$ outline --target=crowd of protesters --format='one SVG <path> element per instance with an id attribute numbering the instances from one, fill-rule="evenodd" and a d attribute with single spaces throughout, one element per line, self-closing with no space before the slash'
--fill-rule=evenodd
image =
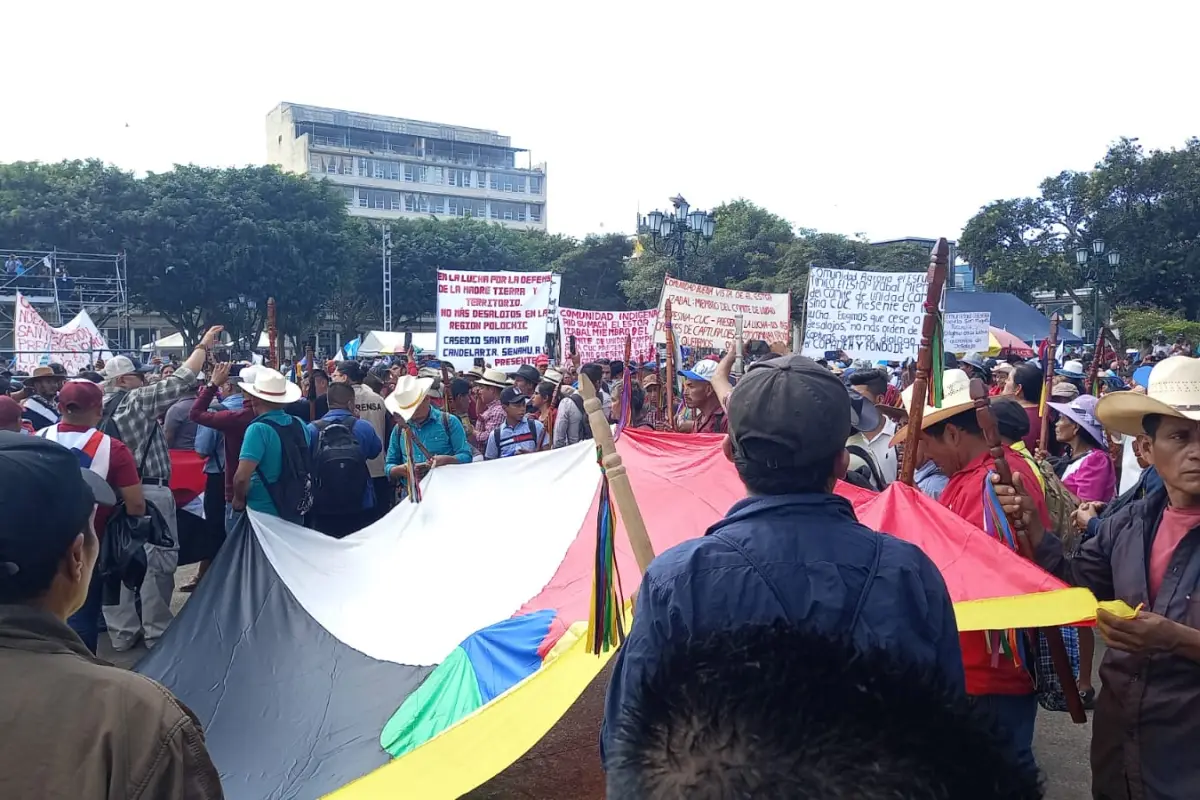
<path id="1" fill-rule="evenodd" d="M 6 512 L 0 536 L 0 665 L 15 722 L 25 731 L 50 701 L 100 692 L 114 701 L 84 717 L 83 730 L 114 740 L 120 771 L 87 763 L 72 796 L 112 796 L 136 782 L 157 797 L 219 797 L 221 790 L 194 716 L 144 678 L 107 667 L 94 656 L 104 629 L 115 650 L 154 645 L 169 624 L 182 538 L 206 538 L 197 581 L 211 580 L 207 564 L 250 509 L 342 538 L 369 526 L 418 487 L 427 471 L 567 447 L 593 437 L 579 376 L 593 383 L 604 419 L 629 428 L 726 436 L 726 450 L 748 495 L 706 532 L 660 554 L 643 578 L 632 630 L 617 658 L 608 693 L 601 749 L 612 797 L 689 797 L 702 773 L 721 797 L 780 796 L 815 772 L 847 788 L 823 796 L 892 797 L 920 783 L 931 796 L 1040 797 L 1032 742 L 1038 711 L 1037 687 L 1024 664 L 991 651 L 983 634 L 959 633 L 940 572 L 920 549 L 860 525 L 849 503 L 832 491 L 839 479 L 879 492 L 898 479 L 904 446 L 917 447 L 917 489 L 983 532 L 993 457 L 970 396 L 973 378 L 987 384 L 1014 485 L 994 487 L 1005 509 L 1028 529 L 1038 564 L 1067 581 L 1138 608 L 1132 619 L 1098 612 L 1097 630 L 1106 643 L 1099 695 L 1092 685 L 1093 637 L 1085 629 L 1079 637 L 1079 700 L 1094 712 L 1093 791 L 1100 798 L 1188 798 L 1200 795 L 1200 767 L 1180 756 L 1200 722 L 1200 622 L 1192 596 L 1200 580 L 1200 360 L 1169 351 L 1114 357 L 1090 375 L 1083 355 L 1065 353 L 1044 404 L 1044 372 L 1037 360 L 945 356 L 941 405 L 925 407 L 920 432 L 910 430 L 913 365 L 797 356 L 778 345 L 735 376 L 733 351 L 683 365 L 677 385 L 652 362 L 537 360 L 506 371 L 485 364 L 459 372 L 416 354 L 271 367 L 212 359 L 221 328 L 212 328 L 185 360 L 149 366 L 122 354 L 72 376 L 55 363 L 0 380 L 0 491 Z M 183 450 L 203 457 L 204 495 L 200 531 L 172 492 L 172 460 Z M 19 768 L 15 750 L 0 784 L 13 796 L 66 796 Z M 911 712 L 940 721 L 915 750 L 899 746 Z M 827 731 L 839 768 L 812 757 L 812 725 Z M 862 768 L 867 759 L 911 770 L 916 751 L 924 767 L 911 775 Z M 755 745 L 717 749 L 709 733 Z M 962 758 L 944 758 L 939 742 L 962 746 Z M 33 739 L 17 750 L 62 746 Z M 1049 415 L 1049 439 L 1041 441 L 1042 415 Z M 879 690 L 857 701 L 864 681 Z"/>

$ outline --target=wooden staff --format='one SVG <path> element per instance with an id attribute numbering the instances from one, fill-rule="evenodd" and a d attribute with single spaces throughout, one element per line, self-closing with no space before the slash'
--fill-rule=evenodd
<path id="1" fill-rule="evenodd" d="M 1102 325 L 1099 330 L 1093 357 L 1090 367 L 1086 387 L 1086 392 L 1093 394 L 1097 394 L 1097 390 L 1096 383 L 1105 345 L 1105 329 Z"/>
<path id="2" fill-rule="evenodd" d="M 939 238 L 931 251 L 931 258 L 927 273 L 927 290 L 922 327 L 922 336 L 916 362 L 916 377 L 913 381 L 908 426 L 908 432 L 899 480 L 912 487 L 917 466 L 917 453 L 933 364 L 933 345 L 942 294 L 948 271 L 949 247 L 946 238 Z M 943 353 L 937 353 L 936 358 L 943 358 Z"/>
<path id="3" fill-rule="evenodd" d="M 588 415 L 594 438 L 602 453 L 602 464 L 608 479 L 611 494 L 614 499 L 637 562 L 640 573 L 644 574 L 655 554 L 621 457 L 616 451 L 609 422 L 604 415 L 601 402 L 597 396 L 595 388 L 587 376 L 581 372 L 579 379 L 579 389 L 584 398 L 584 410 Z"/>
<path id="4" fill-rule="evenodd" d="M 278 354 L 276 346 L 276 339 L 277 335 L 276 324 L 276 304 L 273 297 L 269 297 L 267 303 L 268 359 L 267 357 L 268 366 L 273 369 L 278 370 L 279 366 Z"/>
<path id="5" fill-rule="evenodd" d="M 970 395 L 974 405 L 977 420 L 982 431 L 1000 484 L 1009 487 L 1015 486 L 1010 466 L 1005 456 L 994 415 L 991 410 L 988 389 L 980 379 L 972 379 L 970 383 Z M 1086 723 L 1087 717 L 1059 627 L 1046 627 L 1039 629 L 1044 635 L 1054 668 L 1065 696 L 1071 719 L 1077 723 Z M 1034 552 L 1026 531 L 1024 519 L 1019 516 L 1009 516 L 1008 521 L 1017 544 L 1019 554 L 1030 561 L 1034 561 Z"/>
<path id="6" fill-rule="evenodd" d="M 674 362 L 675 346 L 675 340 L 672 325 L 672 313 L 671 302 L 669 298 L 664 303 L 664 321 L 666 344 L 666 355 L 665 384 L 659 394 L 665 395 L 666 413 L 668 430 L 676 431 L 674 398 L 675 376 L 676 366 Z"/>
<path id="7" fill-rule="evenodd" d="M 1045 344 L 1045 354 L 1043 358 L 1043 379 L 1042 396 L 1040 406 L 1041 414 L 1038 448 L 1041 452 L 1048 452 L 1048 448 L 1050 425 L 1050 416 L 1047 405 L 1051 396 L 1054 375 L 1055 355 L 1057 345 L 1060 317 L 1056 312 L 1051 318 L 1049 334 Z"/>
<path id="8" fill-rule="evenodd" d="M 662 367 L 657 347 L 654 348 L 655 376 L 659 383 L 659 388 L 656 401 L 659 413 L 658 420 L 658 428 L 661 430 L 664 424 L 665 412 L 665 393 L 663 383 L 663 378 Z"/>
<path id="9" fill-rule="evenodd" d="M 633 375 L 631 362 L 632 352 L 631 335 L 626 334 L 625 338 L 624 355 L 625 367 L 622 374 L 622 380 L 620 386 L 620 405 L 617 405 L 616 416 L 618 422 L 622 422 L 621 417 L 622 409 L 627 401 L 630 405 L 630 418 L 623 421 L 623 425 L 632 423 L 632 412 L 631 397 L 626 399 L 625 384 L 625 376 L 628 375 L 629 379 L 630 394 L 632 393 Z M 614 405 L 616 405 L 618 398 L 614 398 Z"/>
<path id="10" fill-rule="evenodd" d="M 315 355 L 313 346 L 307 346 L 306 352 L 308 383 L 307 392 L 310 420 L 314 422 L 318 419 L 317 414 L 317 396 L 314 371 L 315 367 Z"/>
<path id="11" fill-rule="evenodd" d="M 406 472 L 408 484 L 408 495 L 410 502 L 418 503 L 418 482 L 416 478 L 413 454 L 413 443 L 419 444 L 419 439 L 414 435 L 410 426 L 405 423 L 402 432 L 402 437 L 408 446 L 408 456 L 406 460 Z M 426 449 L 421 445 L 419 445 L 432 470 L 433 463 Z"/>
<path id="12" fill-rule="evenodd" d="M 733 370 L 734 375 L 741 376 L 744 370 L 743 359 L 744 346 L 743 337 L 743 316 L 740 312 L 734 315 L 735 329 L 735 360 Z"/>

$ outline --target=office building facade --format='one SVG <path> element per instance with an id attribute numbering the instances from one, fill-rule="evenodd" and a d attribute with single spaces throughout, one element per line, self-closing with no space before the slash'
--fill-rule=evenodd
<path id="1" fill-rule="evenodd" d="M 377 218 L 426 217 L 446 218 L 469 217 L 521 229 L 546 230 L 546 164 L 529 164 L 527 151 L 512 146 L 510 138 L 493 131 L 287 103 L 282 103 L 267 114 L 266 126 L 268 161 L 287 171 L 327 179 L 344 193 L 349 213 Z M 517 166 L 524 156 L 525 166 Z"/>

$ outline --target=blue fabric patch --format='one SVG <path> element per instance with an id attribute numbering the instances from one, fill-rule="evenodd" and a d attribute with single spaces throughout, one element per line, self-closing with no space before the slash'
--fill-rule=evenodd
<path id="1" fill-rule="evenodd" d="M 496 623 L 471 635 L 461 645 L 474 668 L 482 701 L 486 704 L 540 668 L 542 661 L 537 651 L 557 614 L 556 610 L 542 610 Z"/>

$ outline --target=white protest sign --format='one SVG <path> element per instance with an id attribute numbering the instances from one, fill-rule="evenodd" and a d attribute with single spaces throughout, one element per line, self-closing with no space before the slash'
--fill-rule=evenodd
<path id="1" fill-rule="evenodd" d="M 735 338 L 735 315 L 740 313 L 743 318 L 743 335 L 745 340 L 761 340 L 770 343 L 790 340 L 790 294 L 760 293 L 715 287 L 682 281 L 668 276 L 665 280 L 655 328 L 655 342 L 666 343 L 664 310 L 666 301 L 670 299 L 672 307 L 672 327 L 677 344 L 681 346 L 709 348 L 724 350 Z"/>
<path id="2" fill-rule="evenodd" d="M 85 310 L 81 311 L 69 322 L 59 328 L 54 328 L 42 318 L 25 297 L 17 293 L 14 312 L 14 348 L 16 352 L 15 369 L 24 373 L 53 362 L 62 364 L 70 375 L 89 368 L 98 357 L 109 358 L 107 343 Z"/>
<path id="3" fill-rule="evenodd" d="M 810 272 L 802 355 L 820 359 L 827 351 L 843 350 L 852 358 L 897 361 L 916 355 L 919 345 L 924 303 L 927 290 L 926 273 L 887 273 L 825 268 L 813 268 Z"/>
<path id="4" fill-rule="evenodd" d="M 658 316 L 658 309 L 631 311 L 591 311 L 561 307 L 558 311 L 562 336 L 568 341 L 571 336 L 575 337 L 577 351 L 583 363 L 603 358 L 624 360 L 625 354 L 625 336 L 629 336 L 631 340 L 631 358 L 639 361 L 652 360 L 654 355 L 653 328 Z"/>
<path id="5" fill-rule="evenodd" d="M 990 324 L 990 312 L 954 312 L 944 314 L 944 350 L 951 353 L 986 352 L 990 346 L 989 328 Z"/>
<path id="6" fill-rule="evenodd" d="M 532 363 L 535 356 L 544 352 L 552 272 L 488 272 L 439 270 L 437 274 L 437 357 L 451 362 L 458 371 L 469 370 L 477 357 L 500 369 Z"/>

